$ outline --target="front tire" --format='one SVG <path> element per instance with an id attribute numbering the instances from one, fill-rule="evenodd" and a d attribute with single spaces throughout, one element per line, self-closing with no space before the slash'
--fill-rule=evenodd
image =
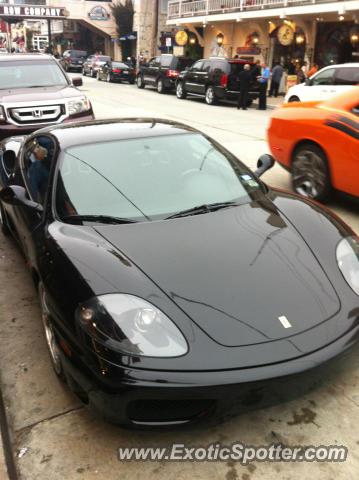
<path id="1" fill-rule="evenodd" d="M 183 82 L 178 82 L 176 86 L 176 95 L 178 99 L 185 99 L 187 95 L 184 87 Z"/>
<path id="2" fill-rule="evenodd" d="M 38 288 L 42 321 L 44 329 L 46 341 L 50 357 L 51 362 L 54 370 L 57 376 L 63 381 L 65 381 L 65 377 L 60 351 L 54 331 L 51 317 L 50 312 L 48 308 L 46 291 L 42 282 L 40 281 Z"/>
<path id="3" fill-rule="evenodd" d="M 101 76 L 99 71 L 97 71 L 96 77 L 98 81 L 101 81 Z"/>
<path id="4" fill-rule="evenodd" d="M 288 103 L 296 102 L 300 102 L 300 100 L 298 96 L 292 96 L 288 99 Z"/>
<path id="5" fill-rule="evenodd" d="M 145 85 L 143 77 L 140 74 L 137 78 L 136 83 L 138 88 L 141 89 L 145 88 Z"/>
<path id="6" fill-rule="evenodd" d="M 165 88 L 163 82 L 162 78 L 161 80 L 160 78 L 157 82 L 156 88 L 157 86 L 157 91 L 159 94 L 163 94 L 165 92 Z"/>
<path id="7" fill-rule="evenodd" d="M 208 105 L 214 105 L 217 103 L 217 99 L 215 94 L 214 87 L 210 86 L 209 86 L 206 91 L 205 96 L 205 100 Z"/>
<path id="8" fill-rule="evenodd" d="M 0 203 L 0 228 L 2 232 L 5 236 L 9 236 L 10 234 L 10 230 L 7 223 L 6 218 L 6 214 L 2 205 Z"/>
<path id="9" fill-rule="evenodd" d="M 330 174 L 326 156 L 322 149 L 317 145 L 308 142 L 300 145 L 294 152 L 292 160 L 292 185 L 295 192 L 306 197 L 322 202 L 326 202 L 332 191 L 332 187 L 330 179 Z"/>

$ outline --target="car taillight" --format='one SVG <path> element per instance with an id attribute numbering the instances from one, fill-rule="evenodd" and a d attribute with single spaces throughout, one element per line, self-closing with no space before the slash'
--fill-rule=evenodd
<path id="1" fill-rule="evenodd" d="M 220 78 L 220 86 L 225 88 L 226 86 L 227 88 L 228 79 L 228 75 L 224 73 L 223 73 Z"/>
<path id="2" fill-rule="evenodd" d="M 173 78 L 178 77 L 179 73 L 177 70 L 168 70 L 166 74 L 167 77 Z"/>
<path id="3" fill-rule="evenodd" d="M 115 73 L 120 73 L 123 71 L 120 69 L 112 69 L 112 72 Z"/>

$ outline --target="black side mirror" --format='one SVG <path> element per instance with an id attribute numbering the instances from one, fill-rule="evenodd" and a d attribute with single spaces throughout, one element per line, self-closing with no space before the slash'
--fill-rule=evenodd
<path id="1" fill-rule="evenodd" d="M 275 162 L 274 158 L 270 155 L 269 154 L 265 154 L 261 156 L 260 156 L 257 162 L 257 171 L 256 169 L 255 174 L 258 178 L 259 177 L 268 170 L 274 166 Z"/>
<path id="2" fill-rule="evenodd" d="M 12 150 L 6 150 L 3 154 L 3 163 L 8 173 L 12 173 L 15 169 L 16 164 L 16 160 L 17 158 L 15 152 Z"/>
<path id="3" fill-rule="evenodd" d="M 42 205 L 33 201 L 28 199 L 26 195 L 26 191 L 23 187 L 14 185 L 15 186 L 6 187 L 0 191 L 0 200 L 6 203 L 17 206 L 25 206 L 38 212 L 44 211 Z"/>
<path id="4" fill-rule="evenodd" d="M 312 85 L 312 83 L 310 79 L 308 78 L 306 78 L 305 81 L 305 85 L 308 86 Z"/>
<path id="5" fill-rule="evenodd" d="M 72 79 L 72 85 L 76 87 L 79 87 L 83 85 L 83 81 L 81 77 L 76 77 Z"/>

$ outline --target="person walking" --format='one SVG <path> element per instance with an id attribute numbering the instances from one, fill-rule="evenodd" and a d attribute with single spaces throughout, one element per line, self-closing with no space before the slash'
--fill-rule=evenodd
<path id="1" fill-rule="evenodd" d="M 250 64 L 245 64 L 242 71 L 238 74 L 239 88 L 239 93 L 237 109 L 243 108 L 242 109 L 247 111 L 247 107 L 249 98 L 249 91 L 250 85 L 252 81 L 252 74 L 250 71 Z"/>
<path id="2" fill-rule="evenodd" d="M 258 78 L 259 86 L 259 103 L 258 110 L 266 110 L 266 103 L 267 91 L 268 81 L 270 77 L 270 70 L 268 66 L 264 63 L 262 65 L 262 70 L 261 74 Z"/>
<path id="3" fill-rule="evenodd" d="M 269 93 L 269 97 L 272 97 L 274 93 L 274 97 L 278 97 L 279 88 L 284 71 L 283 67 L 280 63 L 276 63 L 272 70 L 271 83 Z"/>

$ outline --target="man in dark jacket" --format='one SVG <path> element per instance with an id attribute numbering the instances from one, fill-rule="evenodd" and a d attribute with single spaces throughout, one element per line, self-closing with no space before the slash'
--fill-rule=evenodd
<path id="1" fill-rule="evenodd" d="M 277 97 L 281 81 L 284 71 L 283 67 L 278 63 L 272 68 L 271 82 L 269 94 L 269 97 L 273 96 Z"/>
<path id="2" fill-rule="evenodd" d="M 239 73 L 238 77 L 240 93 L 239 92 L 238 103 L 237 108 L 240 109 L 247 110 L 247 108 L 249 97 L 249 93 L 250 85 L 252 81 L 252 75 L 250 71 L 250 65 L 245 63 L 243 70 Z"/>

